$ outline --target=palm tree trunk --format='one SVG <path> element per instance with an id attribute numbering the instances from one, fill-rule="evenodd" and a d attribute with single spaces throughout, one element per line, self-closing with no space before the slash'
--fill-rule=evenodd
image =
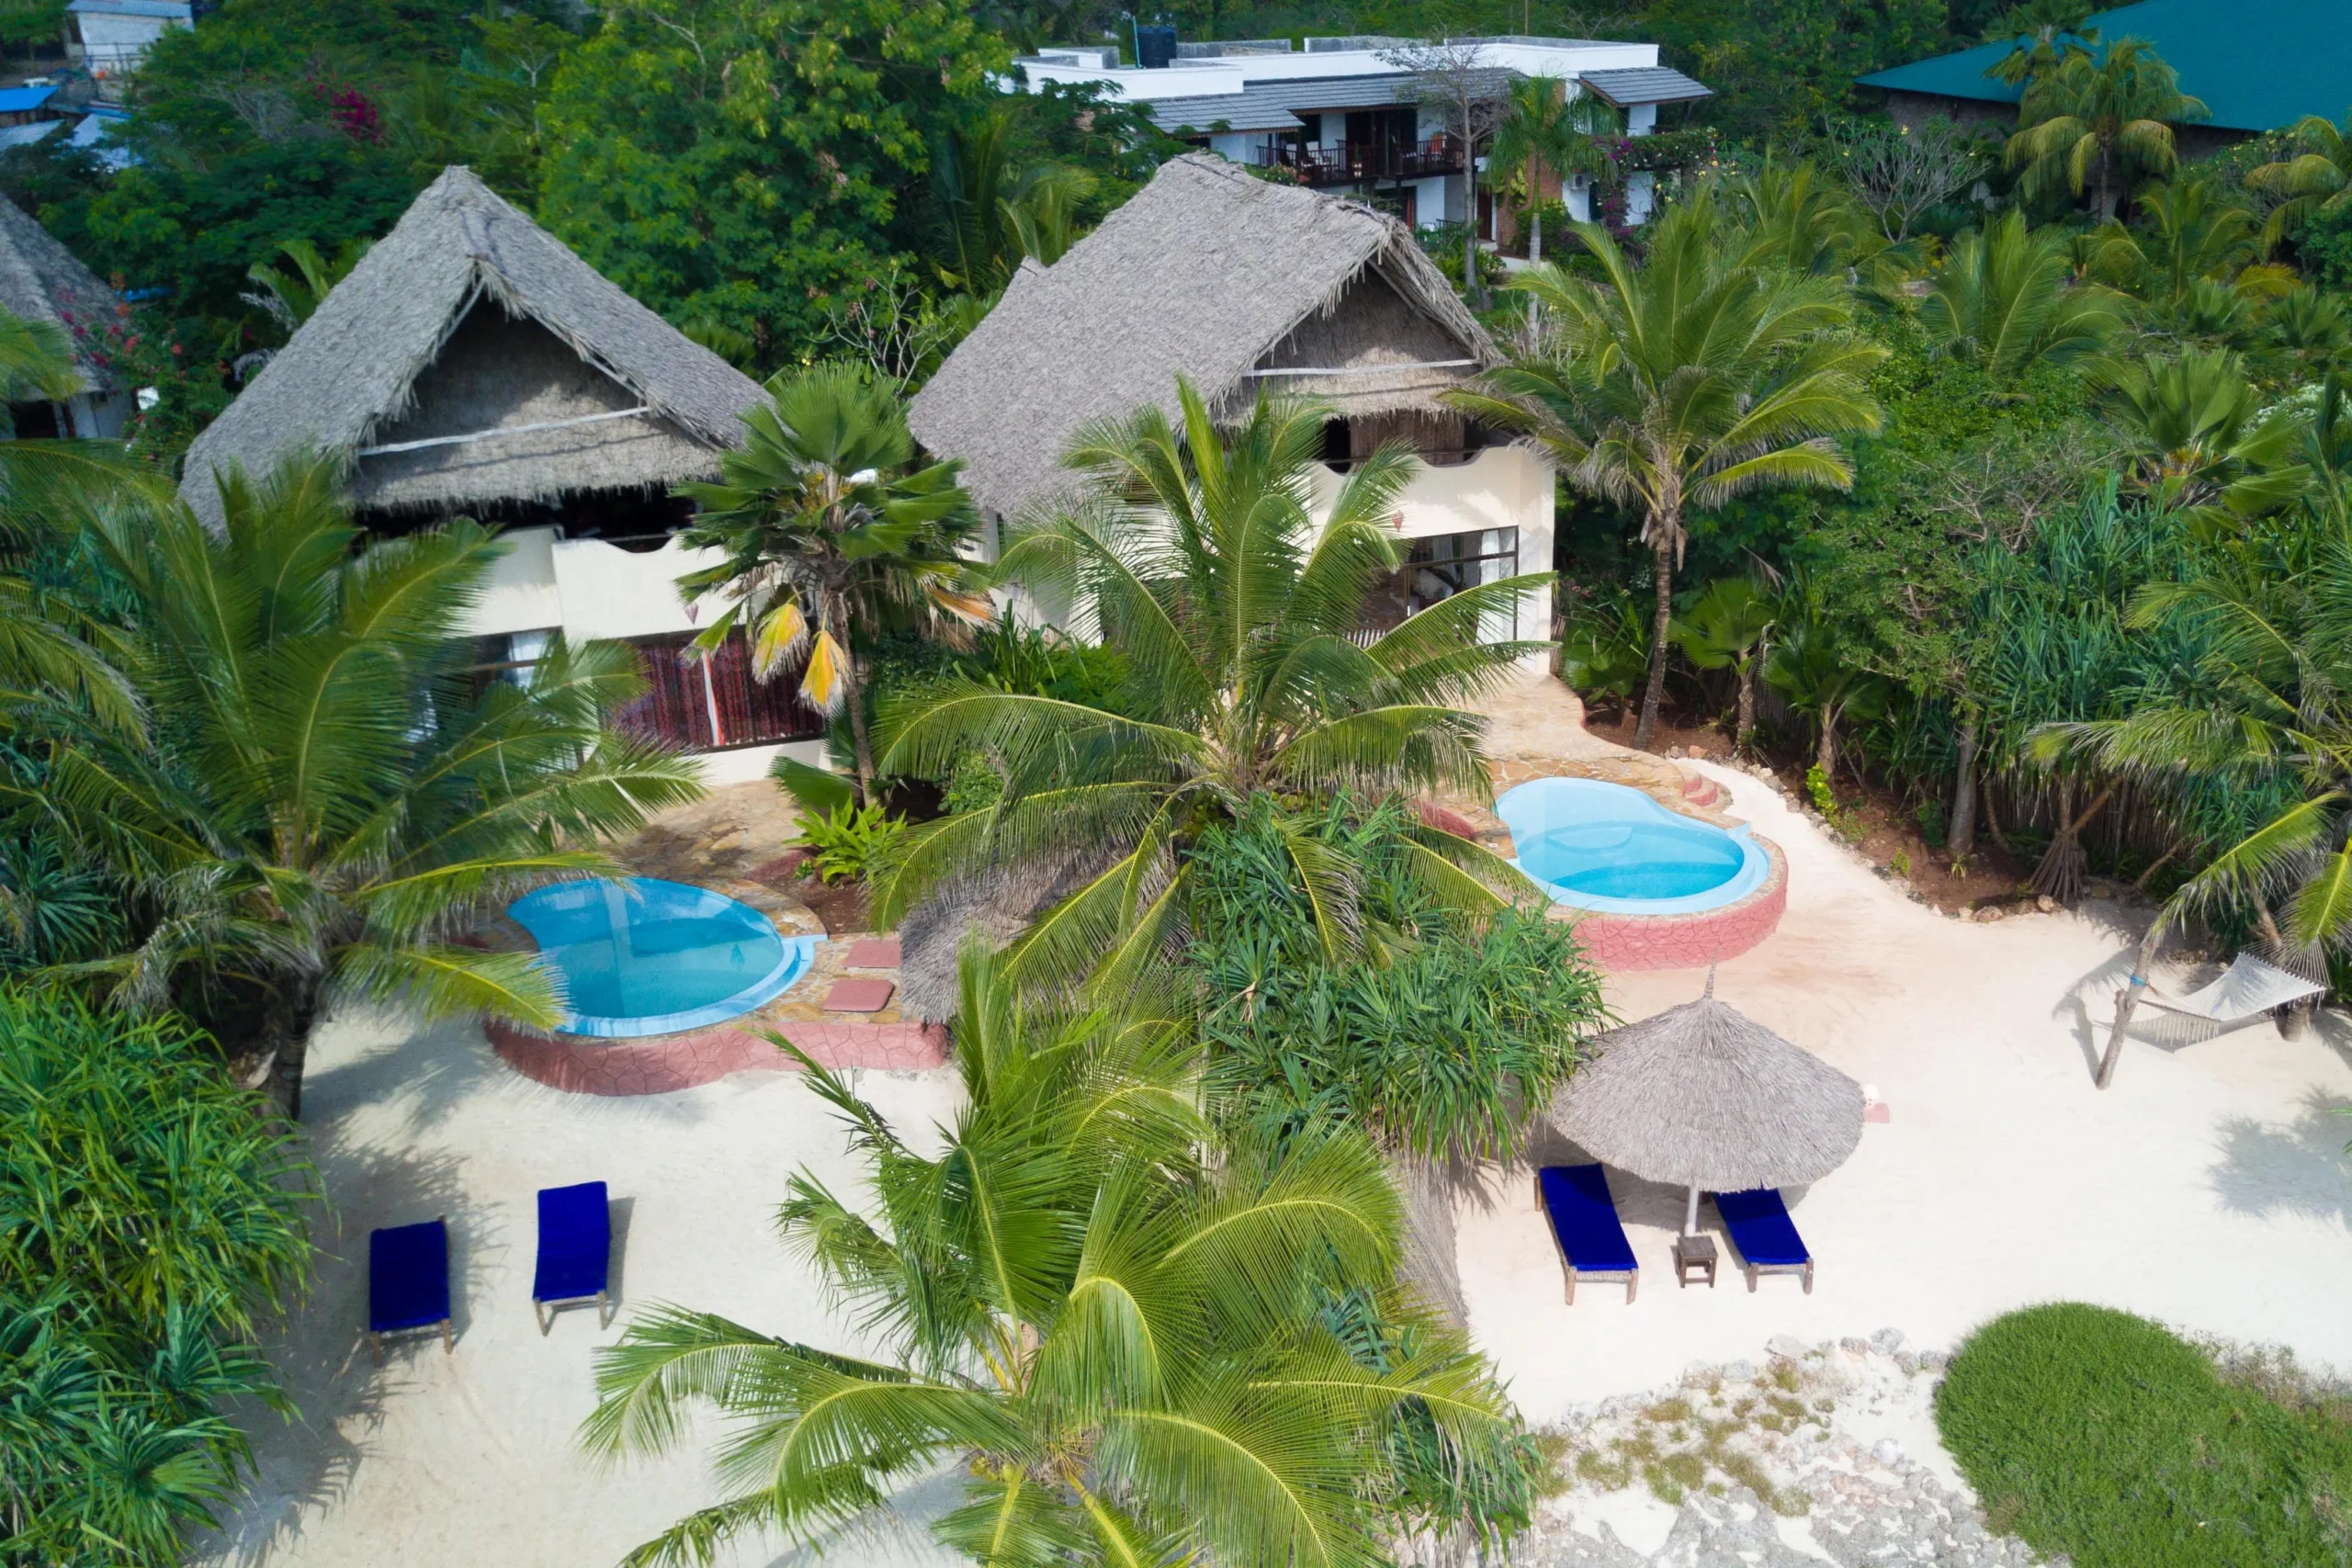
<path id="1" fill-rule="evenodd" d="M 1976 825 L 1975 759 L 1979 738 L 1979 716 L 1973 706 L 1964 709 L 1956 742 L 1957 762 L 1947 838 L 1947 852 L 1955 863 L 1967 859 L 1973 853 Z"/>
<path id="2" fill-rule="evenodd" d="M 1820 713 L 1815 763 L 1822 773 L 1824 784 L 1834 791 L 1836 759 L 1836 729 L 1838 709 L 1837 704 L 1825 704 Z"/>
<path id="3" fill-rule="evenodd" d="M 1633 744 L 1637 749 L 1647 749 L 1654 734 L 1662 700 L 1672 613 L 1673 532 L 1661 519 L 1653 523 L 1652 535 L 1656 586 L 1652 651 L 1643 703 Z"/>
<path id="4" fill-rule="evenodd" d="M 310 1036 L 319 1020 L 323 987 L 322 976 L 307 975 L 289 981 L 280 1001 L 266 1012 L 262 1038 L 264 1048 L 274 1053 L 267 1081 L 268 1092 L 289 1122 L 299 1121 L 301 1116 L 303 1078 Z"/>
<path id="5" fill-rule="evenodd" d="M 1754 728 L 1757 669 L 1761 660 L 1761 648 L 1740 663 L 1738 678 L 1735 750 L 1743 754 L 1747 750 Z"/>
<path id="6" fill-rule="evenodd" d="M 2132 969 L 2124 987 L 2116 994 L 2114 1018 L 2108 1042 L 2095 1077 L 2095 1087 L 2103 1089 L 2108 1087 L 2116 1066 L 2126 1032 L 2162 933 L 2163 920 L 2160 915 L 2150 926 L 2136 949 Z"/>
<path id="7" fill-rule="evenodd" d="M 864 699 L 864 681 L 859 660 L 854 654 L 845 654 L 843 680 L 851 723 L 854 759 L 857 773 L 861 805 L 871 806 L 876 802 L 876 777 Z"/>

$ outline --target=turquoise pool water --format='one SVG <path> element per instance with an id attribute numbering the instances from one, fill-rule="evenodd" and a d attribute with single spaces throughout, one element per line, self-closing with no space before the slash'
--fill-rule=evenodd
<path id="1" fill-rule="evenodd" d="M 1558 778 L 1531 781 L 1503 795 L 1496 811 L 1511 832 L 1520 869 L 1558 903 L 1603 912 L 1672 913 L 1709 909 L 1736 901 L 1761 885 L 1770 867 L 1744 825 L 1728 830 L 1670 811 L 1643 792 L 1595 780 Z"/>
<path id="2" fill-rule="evenodd" d="M 693 1028 L 739 1015 L 775 998 L 804 974 L 813 955 L 814 938 L 784 938 L 759 910 L 707 889 L 647 877 L 623 881 L 582 880 L 539 888 L 511 905 L 507 912 L 537 940 L 541 953 L 562 977 L 571 1015 L 562 1032 L 604 1037 L 644 1035 Z"/>

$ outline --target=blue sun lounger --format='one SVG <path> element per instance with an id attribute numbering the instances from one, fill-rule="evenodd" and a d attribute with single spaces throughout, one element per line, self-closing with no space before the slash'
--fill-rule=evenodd
<path id="1" fill-rule="evenodd" d="M 555 1311 L 564 1305 L 593 1303 L 597 1306 L 600 1328 L 607 1324 L 611 1235 L 607 1188 L 602 1180 L 540 1190 L 537 1195 L 538 1235 L 533 1290 L 534 1311 L 544 1337 L 551 1327 Z"/>
<path id="2" fill-rule="evenodd" d="M 371 1231 L 369 1238 L 368 1331 L 372 1359 L 382 1365 L 384 1336 L 437 1326 L 447 1353 L 453 1349 L 451 1297 L 446 1219 L 436 1218 L 432 1221 Z"/>
<path id="3" fill-rule="evenodd" d="M 1537 1174 L 1537 1199 L 1546 1213 L 1565 1272 L 1566 1303 L 1572 1305 L 1579 1278 L 1625 1280 L 1629 1305 L 1634 1300 L 1638 1285 L 1638 1265 L 1621 1224 L 1600 1164 L 1577 1166 L 1543 1168 Z"/>
<path id="4" fill-rule="evenodd" d="M 1814 1288 L 1814 1260 L 1793 1224 L 1778 1190 L 1765 1188 L 1714 1195 L 1715 1205 L 1742 1264 L 1751 1293 L 1756 1291 L 1758 1275 L 1765 1273 L 1801 1273 L 1806 1294 Z"/>

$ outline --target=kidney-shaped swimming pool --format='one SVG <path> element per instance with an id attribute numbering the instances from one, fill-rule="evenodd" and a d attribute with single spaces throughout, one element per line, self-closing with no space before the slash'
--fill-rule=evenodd
<path id="1" fill-rule="evenodd" d="M 537 889 L 511 904 L 507 912 L 537 940 L 542 954 L 562 977 L 571 1015 L 560 1032 L 603 1037 L 629 1037 L 689 1029 L 735 1017 L 775 998 L 804 974 L 813 957 L 813 938 L 784 938 L 759 910 L 707 889 L 650 878 L 570 881 Z"/>
<path id="2" fill-rule="evenodd" d="M 1555 902 L 1600 913 L 1669 914 L 1712 909 L 1736 902 L 1764 884 L 1770 863 L 1744 824 L 1727 830 L 1673 812 L 1640 790 L 1596 780 L 1557 777 L 1530 781 L 1502 795 L 1495 811 L 1511 833 L 1519 867 Z"/>

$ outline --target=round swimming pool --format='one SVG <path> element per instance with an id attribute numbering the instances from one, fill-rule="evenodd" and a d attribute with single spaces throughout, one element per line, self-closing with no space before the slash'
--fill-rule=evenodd
<path id="1" fill-rule="evenodd" d="M 1596 780 L 1551 777 L 1532 781 L 1504 794 L 1495 810 L 1511 833 L 1519 867 L 1556 903 L 1600 912 L 1665 914 L 1713 909 L 1735 902 L 1763 885 L 1770 863 L 1744 824 L 1727 830 L 1671 811 L 1640 790 Z"/>
<path id="2" fill-rule="evenodd" d="M 774 998 L 805 973 L 813 956 L 814 938 L 783 938 L 766 917 L 745 904 L 704 888 L 650 878 L 585 880 L 558 884 L 536 890 L 513 903 L 506 911 L 536 939 L 542 954 L 562 977 L 571 1014 L 560 1032 L 602 1037 L 647 1035 L 694 1028 L 736 1016 Z"/>

